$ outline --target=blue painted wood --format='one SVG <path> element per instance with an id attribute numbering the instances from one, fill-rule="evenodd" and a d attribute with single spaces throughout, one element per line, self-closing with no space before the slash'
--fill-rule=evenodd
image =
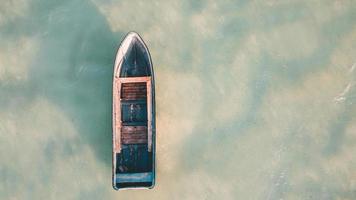
<path id="1" fill-rule="evenodd" d="M 124 183 L 141 182 L 152 182 L 153 177 L 153 173 L 151 172 L 146 172 L 142 173 L 136 173 L 118 174 L 116 176 L 116 182 L 119 183 Z"/>
<path id="2" fill-rule="evenodd" d="M 122 122 L 125 123 L 143 122 L 147 122 L 147 106 L 146 102 L 138 101 L 124 101 L 126 102 L 122 102 L 121 109 Z"/>
<path id="3" fill-rule="evenodd" d="M 150 57 L 144 46 L 137 38 L 133 38 L 129 47 L 123 59 L 122 68 L 121 67 L 120 77 L 135 77 L 150 76 L 151 74 L 151 70 L 150 65 L 150 61 L 149 57 Z"/>
<path id="4" fill-rule="evenodd" d="M 122 145 L 121 153 L 116 155 L 117 165 L 116 173 L 130 173 L 147 172 L 152 171 L 152 153 L 147 151 L 147 144 L 131 144 L 127 145 Z"/>

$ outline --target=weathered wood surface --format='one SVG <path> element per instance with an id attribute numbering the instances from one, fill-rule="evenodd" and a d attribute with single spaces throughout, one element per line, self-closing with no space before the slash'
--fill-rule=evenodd
<path id="1" fill-rule="evenodd" d="M 114 77 L 113 90 L 113 132 L 114 130 L 113 137 L 114 153 L 119 153 L 121 150 L 121 138 L 119 132 L 120 134 L 121 124 L 121 113 L 120 109 L 121 105 L 120 100 L 120 95 L 119 97 L 121 84 L 116 77 Z"/>
<path id="2" fill-rule="evenodd" d="M 129 83 L 124 83 L 122 84 L 121 93 L 121 99 L 124 100 L 133 100 L 146 99 L 147 97 L 147 89 L 146 82 L 131 82 Z"/>
<path id="3" fill-rule="evenodd" d="M 148 182 L 152 180 L 153 174 L 152 172 L 147 172 L 143 173 L 139 173 L 123 174 L 118 174 L 117 177 L 117 182 L 121 182 L 125 183 L 130 182 L 138 182 L 136 181 L 143 182 Z"/>
<path id="4" fill-rule="evenodd" d="M 151 152 L 152 150 L 152 139 L 153 134 L 152 129 L 152 95 L 151 79 L 151 77 L 148 82 L 147 80 L 147 109 L 148 117 L 147 115 L 148 135 L 148 151 Z"/>
<path id="5" fill-rule="evenodd" d="M 148 144 L 148 151 L 151 152 L 152 150 L 152 100 L 151 81 L 151 77 L 150 76 L 146 77 L 128 77 L 123 78 L 115 77 L 114 82 L 114 89 L 116 89 L 116 93 L 114 90 L 114 104 L 115 114 L 112 116 L 115 117 L 114 123 L 115 129 L 114 145 L 115 145 L 114 149 L 115 153 L 120 153 L 122 144 Z M 147 106 L 147 123 L 145 139 L 142 135 L 140 137 L 136 135 L 134 136 L 129 136 L 127 133 L 124 137 L 122 130 L 123 124 L 121 113 L 121 107 L 122 101 L 130 101 L 133 100 L 146 100 Z"/>
<path id="6" fill-rule="evenodd" d="M 151 78 L 150 76 L 146 76 L 144 77 L 120 77 L 122 78 L 117 77 L 120 81 L 122 83 L 139 82 L 146 82 L 152 79 Z"/>
<path id="7" fill-rule="evenodd" d="M 121 138 L 122 144 L 146 144 L 147 142 L 147 127 L 145 126 L 122 126 L 121 131 Z"/>

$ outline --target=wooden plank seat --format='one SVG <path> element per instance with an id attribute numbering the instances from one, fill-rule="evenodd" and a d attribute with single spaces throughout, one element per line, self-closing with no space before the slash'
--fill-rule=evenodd
<path id="1" fill-rule="evenodd" d="M 122 126 L 121 129 L 121 138 L 122 144 L 146 144 L 147 142 L 147 127 L 145 126 Z"/>
<path id="2" fill-rule="evenodd" d="M 121 99 L 124 100 L 133 100 L 146 99 L 147 97 L 147 89 L 146 82 L 132 82 L 130 83 L 124 83 L 122 84 L 121 95 Z"/>

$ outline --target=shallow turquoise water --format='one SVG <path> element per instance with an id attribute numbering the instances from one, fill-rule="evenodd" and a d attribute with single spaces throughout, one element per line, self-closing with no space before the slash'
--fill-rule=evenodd
<path id="1" fill-rule="evenodd" d="M 122 1 L 100 0 L 87 1 L 1 0 L 0 12 L 0 199 L 356 199 L 356 1 L 173 1 Z M 139 32 L 150 49 L 156 76 L 157 126 L 157 184 L 153 190 L 134 190 L 115 192 L 111 187 L 111 88 L 113 64 L 117 47 L 127 32 L 132 30 Z"/>

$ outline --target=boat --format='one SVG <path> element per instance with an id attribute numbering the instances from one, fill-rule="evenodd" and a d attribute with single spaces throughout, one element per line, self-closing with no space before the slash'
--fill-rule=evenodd
<path id="1" fill-rule="evenodd" d="M 130 32 L 122 42 L 117 52 L 114 69 L 113 84 L 113 148 L 112 181 L 114 190 L 144 188 L 149 189 L 153 188 L 155 183 L 155 97 L 154 74 L 150 55 L 147 46 L 139 35 L 134 32 Z"/>

